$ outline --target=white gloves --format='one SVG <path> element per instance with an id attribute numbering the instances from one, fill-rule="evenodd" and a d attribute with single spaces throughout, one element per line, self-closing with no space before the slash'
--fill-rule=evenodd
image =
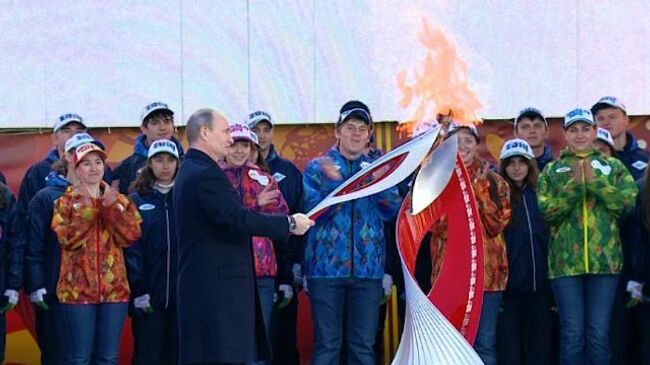
<path id="1" fill-rule="evenodd" d="M 44 295 L 48 294 L 45 288 L 40 288 L 33 292 L 29 295 L 30 301 L 31 302 L 44 309 L 47 310 L 49 309 L 47 304 L 46 304 L 44 300 Z"/>
<path id="2" fill-rule="evenodd" d="M 139 310 L 141 310 L 148 313 L 149 312 L 153 311 L 150 304 L 150 296 L 149 294 L 145 294 L 138 297 L 134 298 L 134 307 Z"/>
<path id="3" fill-rule="evenodd" d="M 393 285 L 393 281 L 392 276 L 388 274 L 384 274 L 383 277 L 382 282 L 382 286 L 384 294 L 385 297 L 389 297 L 391 294 Z"/>
<path id="4" fill-rule="evenodd" d="M 632 298 L 639 301 L 643 301 L 643 290 L 644 284 L 636 281 L 631 280 L 627 282 L 627 284 L 626 291 L 630 293 L 631 298 Z"/>
<path id="5" fill-rule="evenodd" d="M 1 309 L 1 312 L 4 313 L 9 311 L 14 308 L 17 304 L 19 300 L 19 296 L 18 291 L 10 289 L 6 289 L 8 290 L 5 290 L 4 294 L 8 299 L 7 303 L 4 308 Z"/>
<path id="6" fill-rule="evenodd" d="M 293 290 L 291 285 L 282 284 L 280 285 L 279 286 L 279 291 L 281 291 L 284 295 L 284 300 L 290 301 L 292 299 L 293 295 Z"/>

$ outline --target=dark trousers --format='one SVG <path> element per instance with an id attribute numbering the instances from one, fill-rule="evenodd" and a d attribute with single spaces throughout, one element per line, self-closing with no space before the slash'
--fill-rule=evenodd
<path id="1" fill-rule="evenodd" d="M 35 315 L 35 328 L 37 336 L 37 341 L 41 354 L 41 365 L 61 365 L 65 363 L 66 350 L 64 338 L 66 338 L 64 330 L 60 304 L 56 302 L 48 303 L 49 309 L 47 310 L 33 304 Z"/>
<path id="2" fill-rule="evenodd" d="M 283 308 L 274 307 L 271 326 L 271 336 L 273 352 L 272 365 L 299 365 L 299 353 L 297 347 L 297 328 L 298 306 L 299 302 L 296 294 L 288 305 Z"/>
<path id="3" fill-rule="evenodd" d="M 551 313 L 552 295 L 551 291 L 520 293 L 506 291 L 503 296 L 502 307 L 498 322 L 498 364 L 547 365 L 551 363 L 551 326 L 552 318 Z"/>
<path id="4" fill-rule="evenodd" d="M 132 319 L 132 331 L 134 340 L 133 365 L 144 365 L 151 364 L 172 365 L 178 363 L 178 338 L 177 317 L 175 311 L 170 309 L 156 309 L 150 313 L 137 313 Z"/>
<path id="5" fill-rule="evenodd" d="M 615 365 L 641 364 L 646 365 L 650 365 L 650 303 L 639 303 L 630 308 L 626 306 L 631 296 L 626 291 L 627 280 L 623 279 L 619 283 L 612 311 L 610 334 L 611 356 L 610 364 Z"/>

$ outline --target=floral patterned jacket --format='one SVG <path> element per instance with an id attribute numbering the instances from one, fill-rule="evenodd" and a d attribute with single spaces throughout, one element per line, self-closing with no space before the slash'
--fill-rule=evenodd
<path id="1" fill-rule="evenodd" d="M 58 237 L 62 249 L 60 272 L 57 288 L 57 296 L 61 303 L 76 304 L 88 304 L 128 302 L 130 293 L 122 248 L 128 246 L 141 236 L 140 224 L 142 220 L 137 209 L 125 195 L 117 194 L 115 202 L 107 206 L 103 205 L 103 198 L 96 199 L 86 197 L 79 193 L 78 186 L 69 186 L 66 191 L 55 203 L 51 227 Z M 106 184 L 102 182 L 102 188 L 107 189 Z"/>
<path id="2" fill-rule="evenodd" d="M 257 202 L 257 195 L 268 186 L 271 191 L 280 191 L 277 183 L 273 177 L 260 169 L 257 165 L 247 162 L 243 167 L 229 167 L 224 163 L 219 163 L 231 183 L 239 195 L 243 205 L 256 211 L 261 213 L 281 215 L 287 215 L 289 211 L 286 202 L 281 193 L 276 204 L 268 204 L 260 207 Z M 278 263 L 277 254 L 272 240 L 265 237 L 253 237 L 252 240 L 255 263 L 256 277 L 275 277 L 278 273 Z"/>
<path id="3" fill-rule="evenodd" d="M 506 289 L 508 274 L 508 262 L 505 241 L 503 233 L 511 218 L 510 195 L 510 189 L 506 181 L 498 174 L 488 169 L 487 176 L 480 177 L 480 170 L 486 167 L 484 162 L 476 160 L 473 164 L 467 167 L 468 172 L 472 181 L 472 186 L 481 218 L 484 246 L 484 291 L 500 291 Z"/>

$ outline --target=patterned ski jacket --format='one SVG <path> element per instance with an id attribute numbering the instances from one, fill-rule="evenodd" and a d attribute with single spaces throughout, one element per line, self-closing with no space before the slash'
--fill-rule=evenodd
<path id="1" fill-rule="evenodd" d="M 142 220 L 136 206 L 124 195 L 118 193 L 115 203 L 105 207 L 101 198 L 97 199 L 85 198 L 78 192 L 76 186 L 69 186 L 66 191 L 55 203 L 51 226 L 58 238 L 62 249 L 60 272 L 57 288 L 57 297 L 61 303 L 74 304 L 88 304 L 128 302 L 130 293 L 122 247 L 128 246 L 139 238 L 141 234 L 140 224 Z"/>
<path id="2" fill-rule="evenodd" d="M 247 162 L 243 167 L 229 167 L 224 163 L 220 163 L 221 167 L 238 194 L 244 206 L 261 213 L 280 215 L 287 215 L 289 211 L 287 204 L 282 194 L 281 194 L 276 204 L 268 204 L 264 206 L 259 206 L 257 202 L 258 194 L 270 184 L 270 191 L 279 191 L 278 185 L 274 178 L 254 164 Z M 252 243 L 256 275 L 258 277 L 276 277 L 278 274 L 278 266 L 280 266 L 281 275 L 280 281 L 285 282 L 290 272 L 290 265 L 284 259 L 288 252 L 288 242 L 283 242 L 277 245 L 277 251 L 272 240 L 265 237 L 252 237 Z"/>
<path id="3" fill-rule="evenodd" d="M 377 194 L 332 206 L 316 219 L 315 226 L 310 229 L 305 254 L 305 266 L 307 278 L 357 278 L 380 279 L 384 275 L 385 255 L 384 222 L 395 217 L 401 203 L 397 188 L 393 187 Z M 344 181 L 352 176 L 373 160 L 365 154 L 353 161 L 346 160 L 336 148 L 331 148 L 326 155 L 310 161 L 306 167 L 303 179 L 305 211 L 309 211 Z M 326 159 L 330 160 L 340 173 L 343 180 L 330 180 L 321 169 L 321 164 Z"/>
<path id="4" fill-rule="evenodd" d="M 550 279 L 587 274 L 617 274 L 622 270 L 622 251 L 619 230 L 619 219 L 633 207 L 637 192 L 637 188 L 628 169 L 617 158 L 607 158 L 594 150 L 580 156 L 568 150 L 564 150 L 558 159 L 546 166 L 539 178 L 538 196 L 541 212 L 550 228 L 549 252 L 548 263 Z M 587 182 L 583 171 L 581 181 L 574 181 L 574 168 L 584 158 L 592 167 L 594 178 L 592 182 Z"/>
<path id="5" fill-rule="evenodd" d="M 510 195 L 510 189 L 506 181 L 494 171 L 489 170 L 486 176 L 481 178 L 479 172 L 487 162 L 476 160 L 473 164 L 467 167 L 477 204 L 479 214 L 481 218 L 481 224 L 484 241 L 484 291 L 501 291 L 506 289 L 508 274 L 508 260 L 503 232 L 511 218 Z"/>

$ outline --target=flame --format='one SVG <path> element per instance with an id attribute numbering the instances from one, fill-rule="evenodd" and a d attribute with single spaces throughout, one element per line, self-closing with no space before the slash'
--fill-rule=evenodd
<path id="1" fill-rule="evenodd" d="M 405 134 L 411 135 L 425 122 L 431 123 L 434 115 L 439 123 L 446 123 L 451 119 L 465 125 L 481 121 L 476 112 L 483 106 L 477 95 L 469 86 L 467 63 L 461 59 L 452 40 L 445 36 L 441 29 L 431 26 L 427 20 L 423 18 L 423 26 L 417 37 L 427 50 L 427 54 L 422 63 L 421 71 L 414 67 L 413 74 L 414 82 L 409 84 L 407 80 L 408 75 L 406 70 L 400 71 L 397 76 L 397 85 L 403 96 L 399 104 L 402 108 L 416 107 L 412 117 L 399 125 L 397 129 L 400 135 Z"/>

